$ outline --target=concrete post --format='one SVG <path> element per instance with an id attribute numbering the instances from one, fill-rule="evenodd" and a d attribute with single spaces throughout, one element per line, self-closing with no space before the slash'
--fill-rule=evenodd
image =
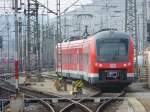
<path id="1" fill-rule="evenodd" d="M 63 81 L 64 85 L 63 83 L 64 87 L 64 91 L 67 91 L 67 85 L 66 78 L 63 78 Z"/>
<path id="2" fill-rule="evenodd" d="M 19 94 L 18 92 L 18 94 L 10 96 L 10 108 L 11 112 L 24 112 L 24 95 L 23 94 Z"/>

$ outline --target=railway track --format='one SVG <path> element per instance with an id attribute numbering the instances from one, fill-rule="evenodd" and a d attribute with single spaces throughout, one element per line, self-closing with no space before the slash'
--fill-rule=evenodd
<path id="1" fill-rule="evenodd" d="M 52 93 L 45 93 L 38 91 L 30 89 L 26 87 L 21 86 L 20 88 L 20 92 L 24 93 L 26 95 L 24 96 L 30 98 L 34 99 L 37 99 L 38 97 L 38 103 L 42 104 L 45 108 L 48 108 L 46 109 L 50 112 L 55 112 L 52 106 L 46 101 L 42 100 L 42 98 L 57 98 L 62 97 L 57 95 L 56 95 Z M 1 88 L 6 90 L 12 93 L 13 94 L 17 93 L 16 92 L 16 90 L 14 86 L 15 85 L 13 85 L 6 81 L 2 79 L 0 79 L 1 83 L 4 83 L 0 85 Z M 9 105 L 9 101 L 7 101 L 9 100 L 5 101 L 4 106 Z M 33 100 L 29 100 L 31 101 L 27 103 L 31 103 L 35 101 Z"/>
<path id="2" fill-rule="evenodd" d="M 103 109 L 107 109 L 105 108 L 110 104 L 112 103 L 110 102 L 114 102 L 119 100 L 119 101 L 123 100 L 122 96 L 120 99 L 120 96 L 124 95 L 124 92 L 121 93 L 116 93 L 118 94 L 112 93 L 101 93 L 101 95 L 97 96 L 97 94 L 95 98 L 95 94 L 93 97 L 80 97 L 64 98 L 59 98 L 47 99 L 42 99 L 42 101 L 45 100 L 44 105 L 50 105 L 49 110 L 52 112 L 103 112 Z"/>
<path id="3" fill-rule="evenodd" d="M 103 93 L 99 92 L 94 95 L 88 97 L 101 97 L 101 98 L 100 102 L 97 103 L 93 105 L 90 105 L 94 102 L 88 99 L 89 98 L 84 98 L 76 101 L 75 99 L 74 101 L 74 98 L 70 99 L 66 99 L 70 102 L 66 104 L 67 105 L 63 107 L 59 110 L 57 110 L 57 108 L 55 112 L 80 112 L 80 111 L 83 112 L 102 112 L 104 108 L 108 105 L 113 101 L 119 100 L 118 99 L 118 97 L 120 97 L 124 95 L 125 94 L 124 90 L 123 92 L 117 93 Z M 43 77 L 50 79 L 55 79 L 58 77 L 56 76 L 47 76 L 43 75 Z M 55 108 L 53 109 L 54 111 L 55 109 Z M 93 107 L 94 106 L 96 107 Z"/>
<path id="4" fill-rule="evenodd" d="M 100 97 L 101 100 L 98 102 L 92 105 L 93 101 L 92 103 L 92 100 L 85 98 L 82 99 L 78 101 L 71 100 L 70 99 L 71 103 L 60 110 L 59 112 L 68 112 L 72 111 L 74 112 L 78 111 L 76 110 L 77 108 L 81 110 L 80 111 L 78 110 L 80 112 L 102 112 L 105 107 L 111 102 L 117 100 L 119 96 L 120 97 L 122 96 L 126 93 L 122 92 L 120 93 L 102 93 L 98 95 L 98 94 L 91 96 L 92 97 L 96 97 L 94 96 L 99 97 Z M 93 107 L 94 106 L 96 107 Z"/>
<path id="5" fill-rule="evenodd" d="M 22 87 L 20 88 L 21 92 L 26 93 L 24 94 L 31 98 L 28 102 L 30 104 L 32 104 L 36 100 L 39 104 L 43 105 L 43 109 L 44 108 L 49 112 L 71 112 L 69 111 L 76 112 L 102 112 L 104 108 L 108 105 L 109 105 L 110 102 L 114 101 L 119 97 L 125 94 L 124 92 L 118 93 L 104 93 L 98 92 L 90 97 L 91 98 L 86 97 L 82 97 L 82 99 L 80 96 L 76 96 L 71 98 L 67 98 L 60 96 L 48 94 L 40 92 L 35 91 L 28 88 Z M 54 100 L 59 99 L 57 98 L 65 100 L 63 101 L 63 105 L 60 110 L 59 108 L 57 111 L 57 107 L 56 104 L 58 103 L 53 103 L 48 99 L 52 99 Z M 4 87 L 5 88 L 9 89 L 13 87 L 12 85 L 7 82 L 5 83 L 9 84 Z M 95 98 L 100 100 L 96 102 L 93 102 L 94 97 Z M 15 94 L 15 90 L 11 89 L 11 92 L 12 90 Z M 7 103 L 6 103 L 4 104 L 9 104 Z M 45 112 L 44 110 L 43 112 Z M 60 104 L 61 106 L 61 103 Z"/>
<path id="6" fill-rule="evenodd" d="M 62 97 L 57 95 L 53 93 L 48 92 L 50 93 L 45 93 L 40 91 L 34 90 L 27 87 L 19 86 L 20 90 L 20 92 L 24 93 L 26 95 L 24 96 L 39 98 L 55 98 Z M 16 89 L 15 86 L 6 81 L 2 79 L 0 79 L 1 84 L 0 85 L 1 88 L 9 91 L 13 93 L 16 93 Z"/>
<path id="7" fill-rule="evenodd" d="M 25 94 L 25 97 L 35 99 L 33 100 L 31 100 L 27 103 L 32 104 L 33 101 L 34 103 L 36 98 L 37 100 L 38 98 L 37 103 L 42 104 L 44 109 L 45 107 L 47 111 L 50 112 L 71 112 L 69 111 L 76 112 L 102 112 L 105 107 L 107 107 L 107 104 L 108 106 L 110 102 L 114 101 L 119 97 L 124 95 L 125 94 L 124 92 L 118 93 L 104 93 L 98 92 L 95 94 L 91 96 L 86 97 L 82 97 L 81 99 L 80 95 L 78 99 L 77 97 L 68 98 L 61 96 L 56 95 L 52 93 L 44 93 L 39 91 L 33 90 L 29 88 L 21 86 L 20 87 L 20 91 Z M 14 85 L 11 84 L 2 79 L 0 79 L 1 83 L 0 87 L 9 91 L 13 93 L 17 92 L 16 91 Z M 66 99 L 64 100 L 66 101 L 62 102 L 63 106 L 58 105 L 61 107 L 59 109 L 57 108 L 57 104 L 50 101 L 49 102 L 49 98 L 58 99 L 56 98 Z M 99 99 L 100 97 L 100 100 L 96 102 L 93 102 L 93 97 Z M 53 76 L 55 77 L 49 77 L 50 79 L 54 79 L 57 77 Z M 91 97 L 92 99 L 91 99 L 87 97 Z M 8 104 L 7 102 L 6 104 Z"/>

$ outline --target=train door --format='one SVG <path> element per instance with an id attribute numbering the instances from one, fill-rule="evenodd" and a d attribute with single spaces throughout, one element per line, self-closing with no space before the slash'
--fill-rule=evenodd
<path id="1" fill-rule="evenodd" d="M 85 77 L 88 77 L 89 69 L 88 71 L 89 67 L 89 47 L 87 43 L 83 44 L 86 46 L 84 46 L 83 57 L 83 69 Z"/>
<path id="2" fill-rule="evenodd" d="M 70 66 L 71 59 L 70 46 L 70 42 L 69 40 L 67 47 L 67 58 L 66 56 L 67 60 L 67 71 L 68 75 L 67 73 L 68 76 L 66 77 L 70 78 L 70 70 L 69 66 Z"/>
<path id="3" fill-rule="evenodd" d="M 79 49 L 81 48 L 78 48 L 77 51 L 77 74 L 80 75 L 80 70 L 79 65 L 80 61 L 79 63 L 79 56 L 80 54 Z"/>
<path id="4" fill-rule="evenodd" d="M 78 60 L 79 68 L 80 74 L 82 77 L 84 73 L 84 69 L 83 66 L 84 65 L 83 61 L 84 63 L 83 58 L 84 60 L 83 55 L 83 50 L 84 52 L 83 47 L 83 42 L 82 40 L 81 45 L 79 49 Z"/>

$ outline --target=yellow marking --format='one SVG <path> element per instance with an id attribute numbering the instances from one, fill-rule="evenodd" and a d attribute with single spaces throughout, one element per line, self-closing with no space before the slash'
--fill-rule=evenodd
<path id="1" fill-rule="evenodd" d="M 83 87 L 84 84 L 83 83 L 81 80 L 77 80 L 75 83 L 75 87 Z"/>

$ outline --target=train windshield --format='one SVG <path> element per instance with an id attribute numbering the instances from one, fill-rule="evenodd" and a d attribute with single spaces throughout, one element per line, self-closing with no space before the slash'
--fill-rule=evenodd
<path id="1" fill-rule="evenodd" d="M 123 39 L 117 38 L 113 39 L 115 38 L 111 39 L 110 38 L 108 39 L 101 39 L 97 40 L 96 44 L 97 46 L 97 61 L 104 62 L 117 62 L 128 61 L 128 49 L 129 43 L 128 39 Z"/>

